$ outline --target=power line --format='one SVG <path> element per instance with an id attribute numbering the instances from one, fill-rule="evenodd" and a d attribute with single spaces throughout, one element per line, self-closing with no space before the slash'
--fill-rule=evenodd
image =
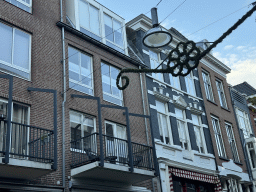
<path id="1" fill-rule="evenodd" d="M 192 33 L 187 36 L 188 37 L 206 28 L 213 24 L 214 24 L 219 21 L 220 21 L 225 18 L 241 10 L 250 5 L 252 5 L 250 4 L 248 5 L 247 5 L 229 14 L 213 22 L 198 30 Z"/>
<path id="2" fill-rule="evenodd" d="M 154 7 L 157 7 L 162 1 L 163 0 L 158 1 L 160 2 Z"/>
<path id="3" fill-rule="evenodd" d="M 173 13 L 181 6 L 188 0 L 185 0 L 176 8 L 166 17 L 159 23 L 159 25 Z"/>

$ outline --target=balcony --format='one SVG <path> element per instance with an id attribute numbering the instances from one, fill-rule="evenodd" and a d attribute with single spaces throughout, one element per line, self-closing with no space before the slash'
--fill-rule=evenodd
<path id="1" fill-rule="evenodd" d="M 71 176 L 75 178 L 79 178 L 102 179 L 112 181 L 132 184 L 135 183 L 155 177 L 154 176 L 154 170 L 153 151 L 152 147 L 145 145 L 131 142 L 131 146 L 132 152 L 130 156 L 129 153 L 128 141 L 123 139 L 105 135 L 102 135 L 102 144 L 103 142 L 102 153 L 100 150 L 100 138 L 99 133 L 94 133 L 77 140 L 71 142 L 71 152 L 72 156 L 71 165 Z M 104 162 L 102 166 L 101 162 L 101 158 Z"/>
<path id="2" fill-rule="evenodd" d="M 20 179 L 33 179 L 41 176 L 51 172 L 56 168 L 56 156 L 55 152 L 57 147 L 54 143 L 54 139 L 55 135 L 53 130 L 49 130 L 29 125 L 21 124 L 22 123 L 11 122 L 10 130 L 8 130 L 8 121 L 4 120 L 0 120 L 0 170 L 0 177 Z M 6 136 L 10 134 L 10 137 Z"/>

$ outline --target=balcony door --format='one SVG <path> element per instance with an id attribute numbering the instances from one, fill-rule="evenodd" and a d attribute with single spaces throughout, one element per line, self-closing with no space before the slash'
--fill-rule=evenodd
<path id="1" fill-rule="evenodd" d="M 11 120 L 12 122 L 11 127 L 10 150 L 11 157 L 19 158 L 20 157 L 24 157 L 24 155 L 28 155 L 29 133 L 29 126 L 28 128 L 29 120 L 29 109 L 27 106 L 15 103 L 12 103 L 12 116 Z M 0 151 L 6 151 L 5 147 L 6 143 L 7 127 L 7 122 L 2 120 L 7 120 L 7 113 L 8 107 L 7 109 L 8 104 L 7 101 L 1 100 L 0 101 L 0 114 L 1 118 L 0 127 Z"/>
<path id="2" fill-rule="evenodd" d="M 106 155 L 105 153 L 106 159 L 110 159 L 108 160 L 113 161 L 115 160 L 120 163 L 127 163 L 128 161 L 128 157 L 127 136 L 126 127 L 110 122 L 105 122 L 106 132 Z"/>

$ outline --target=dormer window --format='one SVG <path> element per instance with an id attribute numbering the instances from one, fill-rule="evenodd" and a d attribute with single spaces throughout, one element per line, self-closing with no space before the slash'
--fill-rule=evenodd
<path id="1" fill-rule="evenodd" d="M 97 2 L 93 0 L 68 0 L 66 4 L 68 22 L 74 27 L 78 30 L 90 37 L 95 39 L 100 42 L 101 42 L 118 51 L 125 54 L 129 54 L 126 49 L 127 45 L 126 41 L 125 24 L 124 19 L 114 13 Z"/>
<path id="2" fill-rule="evenodd" d="M 98 9 L 84 0 L 80 0 L 79 3 L 79 17 L 80 29 L 83 33 L 87 34 L 87 31 L 89 31 L 98 36 L 99 37 L 93 36 L 92 37 L 98 40 L 100 40 L 100 34 L 99 15 L 99 9 Z"/>

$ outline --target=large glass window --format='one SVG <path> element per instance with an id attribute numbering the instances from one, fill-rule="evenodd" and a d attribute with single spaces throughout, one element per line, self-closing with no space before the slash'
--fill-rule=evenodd
<path id="1" fill-rule="evenodd" d="M 203 133 L 203 129 L 201 121 L 201 117 L 198 115 L 192 114 L 192 120 L 194 128 L 195 135 L 196 137 L 196 142 L 200 153 L 205 153 L 206 151 L 205 142 L 205 138 Z"/>
<path id="2" fill-rule="evenodd" d="M 236 107 L 236 112 L 238 119 L 239 124 L 239 128 L 243 130 L 243 133 L 245 138 L 249 138 L 252 132 L 251 127 L 251 123 L 250 125 L 248 114 L 245 112 L 237 108 Z"/>
<path id="3" fill-rule="evenodd" d="M 93 95 L 93 83 L 92 64 L 92 57 L 77 50 L 73 48 L 69 47 L 68 49 L 69 59 L 69 87 L 76 90 L 86 93 L 90 95 Z"/>
<path id="4" fill-rule="evenodd" d="M 210 76 L 209 73 L 208 73 L 204 71 L 203 70 L 202 74 L 204 85 L 206 96 L 207 99 L 214 102 L 213 91 L 212 93 L 212 88 L 210 80 Z"/>
<path id="5" fill-rule="evenodd" d="M 216 84 L 219 98 L 220 102 L 220 105 L 225 108 L 227 108 L 227 105 L 225 95 L 223 88 L 223 85 L 221 81 L 217 80 L 216 79 Z"/>
<path id="6" fill-rule="evenodd" d="M 31 13 L 32 11 L 32 0 L 4 0 L 26 11 Z"/>
<path id="7" fill-rule="evenodd" d="M 31 42 L 31 36 L 28 34 L 20 30 L 11 27 L 0 22 L 0 68 L 4 71 L 20 76 L 27 79 L 30 79 L 30 62 Z"/>
<path id="8" fill-rule="evenodd" d="M 191 71 L 186 77 L 185 75 L 185 80 L 187 92 L 188 93 L 194 96 L 196 96 L 195 86 L 194 83 L 193 74 Z M 187 69 L 183 69 L 183 71 L 187 72 Z"/>
<path id="9" fill-rule="evenodd" d="M 180 90 L 181 89 L 179 76 L 175 77 L 170 74 L 169 75 L 171 87 L 172 86 L 175 88 Z M 174 63 L 170 63 L 170 66 L 174 66 Z"/>
<path id="10" fill-rule="evenodd" d="M 231 149 L 233 158 L 235 162 L 240 162 L 239 159 L 237 148 L 234 136 L 232 127 L 231 125 L 226 123 L 225 125 L 227 133 L 228 139 Z"/>
<path id="11" fill-rule="evenodd" d="M 149 50 L 149 54 L 150 60 L 151 69 L 155 69 L 160 64 L 159 61 L 159 54 L 153 51 Z M 161 73 L 152 73 L 152 77 L 153 77 L 161 81 L 164 81 L 163 74 Z M 158 68 L 160 69 L 163 67 L 161 66 Z"/>
<path id="12" fill-rule="evenodd" d="M 189 137 L 187 127 L 186 119 L 185 115 L 185 111 L 181 109 L 177 108 L 175 108 L 175 111 L 177 123 L 179 134 L 179 138 L 181 143 L 181 147 L 185 149 L 186 150 L 190 150 L 189 141 Z"/>
<path id="13" fill-rule="evenodd" d="M 96 143 L 92 143 L 93 140 L 91 134 L 95 132 L 95 123 L 94 118 L 88 115 L 77 112 L 71 111 L 70 114 L 70 119 L 71 135 L 71 139 L 72 145 L 71 143 L 73 149 L 88 150 L 96 152 L 96 147 Z M 95 150 L 93 150 L 94 148 L 95 148 Z"/>
<path id="14" fill-rule="evenodd" d="M 160 136 L 161 141 L 167 144 L 171 144 L 171 140 L 170 134 L 171 136 L 170 131 L 171 131 L 170 128 L 168 121 L 169 121 L 168 112 L 166 108 L 166 104 L 156 100 L 156 104 L 157 112 L 158 121 Z"/>
<path id="15" fill-rule="evenodd" d="M 100 36 L 100 32 L 99 15 L 99 11 L 98 9 L 87 2 L 83 0 L 80 0 L 79 3 L 79 18 L 81 30 L 82 31 L 84 32 L 83 29 L 87 30 L 99 36 Z"/>
<path id="16" fill-rule="evenodd" d="M 123 105 L 122 91 L 117 88 L 116 83 L 116 79 L 119 72 L 120 71 L 116 68 L 112 66 L 102 63 L 101 68 L 102 79 L 103 97 L 104 100 L 111 102 L 118 105 Z"/>
<path id="17" fill-rule="evenodd" d="M 107 40 L 108 41 L 112 42 L 119 46 L 123 48 L 123 39 L 122 30 L 122 26 L 121 22 L 120 22 L 106 14 L 104 14 L 104 16 L 105 36 Z"/>
<path id="18" fill-rule="evenodd" d="M 222 137 L 220 128 L 219 119 L 215 117 L 212 117 L 212 122 L 214 134 L 217 147 L 218 153 L 219 156 L 222 157 L 226 157 L 226 155 L 225 151 Z"/>

